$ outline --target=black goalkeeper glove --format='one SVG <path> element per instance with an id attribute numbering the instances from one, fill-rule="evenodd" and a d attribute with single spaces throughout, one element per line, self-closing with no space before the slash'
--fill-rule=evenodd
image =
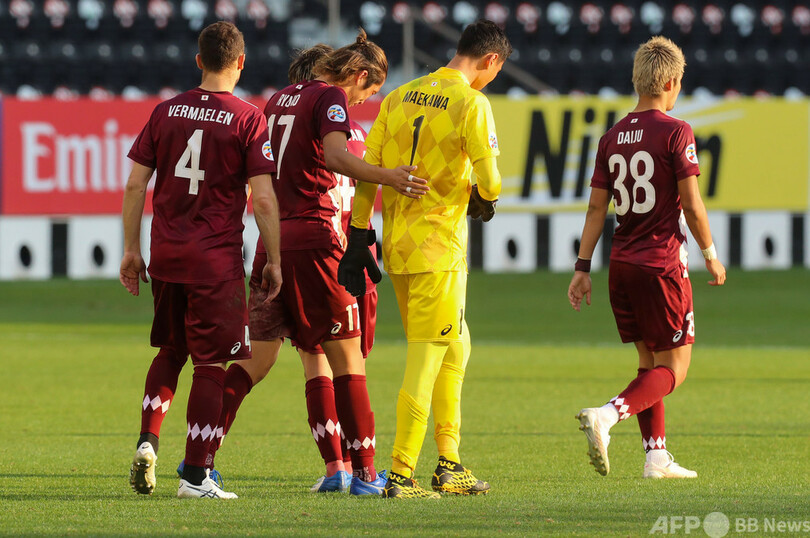
<path id="1" fill-rule="evenodd" d="M 351 226 L 346 250 L 339 263 L 338 272 L 338 283 L 344 286 L 351 295 L 358 297 L 365 294 L 366 286 L 365 269 L 373 283 L 378 283 L 381 279 L 381 274 L 374 257 L 368 247 L 376 243 L 376 234 L 374 230 L 362 229 Z"/>
<path id="2" fill-rule="evenodd" d="M 496 211 L 495 209 L 497 200 L 489 201 L 482 198 L 479 193 L 477 185 L 473 185 L 469 203 L 467 213 L 472 219 L 480 219 L 484 222 L 490 221 L 493 217 Z"/>

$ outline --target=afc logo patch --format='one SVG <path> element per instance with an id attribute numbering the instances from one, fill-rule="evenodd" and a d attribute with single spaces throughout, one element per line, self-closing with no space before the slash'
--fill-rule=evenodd
<path id="1" fill-rule="evenodd" d="M 272 150 L 270 141 L 268 140 L 263 144 L 262 149 L 262 153 L 266 159 L 270 161 L 274 161 L 274 158 Z"/>
<path id="2" fill-rule="evenodd" d="M 685 155 L 688 161 L 694 164 L 698 164 L 698 159 L 696 151 L 696 148 L 694 143 L 688 145 L 685 151 Z"/>
<path id="3" fill-rule="evenodd" d="M 498 149 L 498 142 L 496 134 L 493 132 L 489 134 L 489 145 L 491 149 Z"/>
<path id="4" fill-rule="evenodd" d="M 335 104 L 329 107 L 327 112 L 327 116 L 330 121 L 337 122 L 344 122 L 346 119 L 346 113 L 342 106 Z"/>

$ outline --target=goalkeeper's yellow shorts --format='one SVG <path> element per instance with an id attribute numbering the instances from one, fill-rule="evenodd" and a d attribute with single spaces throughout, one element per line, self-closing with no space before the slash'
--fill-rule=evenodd
<path id="1" fill-rule="evenodd" d="M 467 275 L 466 271 L 447 271 L 440 272 L 409 274 L 389 274 L 393 285 L 408 342 L 452 342 L 461 341 L 462 331 L 466 330 L 464 321 Z"/>

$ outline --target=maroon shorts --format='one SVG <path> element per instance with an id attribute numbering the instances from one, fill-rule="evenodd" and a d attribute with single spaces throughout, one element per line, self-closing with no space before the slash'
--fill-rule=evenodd
<path id="1" fill-rule="evenodd" d="M 357 298 L 359 313 L 360 324 L 362 332 L 361 341 L 361 349 L 363 357 L 367 358 L 374 344 L 377 314 L 377 307 L 378 295 L 376 286 L 367 290 L 366 294 L 361 297 Z"/>
<path id="2" fill-rule="evenodd" d="M 375 335 L 378 293 L 374 285 L 367 282 L 367 286 L 373 286 L 361 297 L 357 298 L 358 309 L 361 331 L 361 351 L 363 358 L 367 358 L 375 342 Z M 319 344 L 315 349 L 315 353 L 320 354 L 324 353 L 321 346 Z"/>
<path id="3" fill-rule="evenodd" d="M 322 353 L 320 346 L 321 341 L 353 338 L 361 335 L 361 325 L 358 302 L 337 281 L 337 269 L 341 252 L 329 249 L 284 250 L 281 261 L 283 284 L 278 296 L 267 309 L 259 304 L 256 309 L 251 306 L 251 332 L 253 332 L 254 320 L 275 315 L 285 317 L 279 322 L 269 321 L 270 325 L 278 325 L 287 329 L 284 335 L 280 327 L 275 329 L 276 337 L 289 335 L 297 347 L 306 352 L 315 354 Z M 251 278 L 251 295 L 253 295 L 254 282 L 261 280 L 260 272 L 265 262 L 265 255 L 257 254 Z"/>
<path id="4" fill-rule="evenodd" d="M 683 276 L 667 277 L 651 273 L 639 266 L 611 260 L 609 267 L 609 290 L 610 300 L 620 336 L 623 342 L 643 341 L 651 351 L 662 351 L 693 343 L 694 339 L 694 320 L 691 284 L 688 278 Z"/>
<path id="5" fill-rule="evenodd" d="M 268 303 L 265 303 L 267 294 L 261 287 L 262 279 L 262 271 L 267 259 L 266 253 L 256 253 L 249 283 L 250 294 L 248 304 L 250 334 L 253 340 L 260 341 L 271 341 L 279 338 L 290 337 L 292 333 L 293 322 L 280 294 Z"/>
<path id="6" fill-rule="evenodd" d="M 193 364 L 217 363 L 251 358 L 248 328 L 248 320 L 245 298 L 244 280 L 240 278 L 221 282 L 186 284 L 165 282 L 152 278 L 152 289 L 155 311 L 151 334 L 151 346 L 170 348 L 183 357 L 191 355 Z"/>

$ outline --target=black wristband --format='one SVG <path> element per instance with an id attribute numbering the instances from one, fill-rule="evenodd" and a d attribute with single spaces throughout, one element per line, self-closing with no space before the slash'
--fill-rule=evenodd
<path id="1" fill-rule="evenodd" d="M 577 258 L 577 260 L 574 267 L 575 271 L 579 271 L 589 273 L 591 268 L 591 260 L 587 259 Z"/>

